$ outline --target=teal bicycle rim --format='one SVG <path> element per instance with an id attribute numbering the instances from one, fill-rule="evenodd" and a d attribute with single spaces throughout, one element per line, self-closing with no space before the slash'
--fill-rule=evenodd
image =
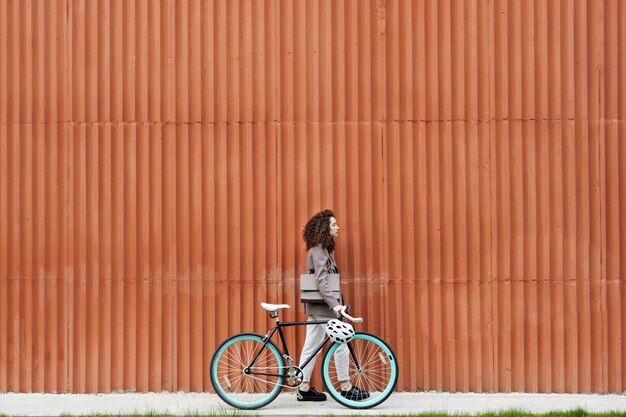
<path id="1" fill-rule="evenodd" d="M 251 334 L 241 334 L 233 337 L 225 342 L 214 355 L 214 359 L 211 364 L 211 374 L 214 388 L 219 396 L 227 403 L 237 408 L 244 409 L 254 409 L 262 407 L 272 402 L 282 389 L 283 381 L 283 377 L 276 377 L 275 382 L 265 382 L 266 384 L 276 384 L 270 391 L 257 394 L 232 393 L 225 390 L 218 374 L 218 365 L 226 350 L 236 343 L 245 341 L 256 342 L 259 348 L 263 344 L 262 340 L 262 336 Z M 274 372 L 280 373 L 284 370 L 282 356 L 273 343 L 267 343 L 264 349 L 269 349 L 279 366 Z M 251 395 L 264 396 L 257 401 L 243 401 L 236 398 L 238 395 L 242 396 Z M 251 360 L 254 351 L 248 352 L 250 357 L 245 359 Z"/>
<path id="2" fill-rule="evenodd" d="M 334 367 L 333 355 L 341 344 L 333 343 L 325 356 L 322 369 L 329 372 L 322 372 L 324 383 L 330 395 L 337 401 L 350 408 L 363 409 L 374 407 L 385 401 L 392 392 L 396 384 L 398 376 L 397 360 L 391 348 L 378 337 L 365 333 L 357 333 L 351 342 L 355 348 L 358 359 L 363 370 L 363 374 L 357 374 L 353 364 L 353 360 L 350 356 L 350 379 L 353 385 L 366 384 L 358 387 L 371 392 L 370 398 L 360 401 L 351 400 L 342 396 L 337 383 L 331 375 Z M 380 377 L 383 381 L 371 381 L 368 373 L 373 378 Z M 365 349 L 360 349 L 358 345 L 367 345 Z"/>

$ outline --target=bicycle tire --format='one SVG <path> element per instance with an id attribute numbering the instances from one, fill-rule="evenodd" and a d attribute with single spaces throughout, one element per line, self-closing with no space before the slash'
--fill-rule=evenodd
<path id="1" fill-rule="evenodd" d="M 391 394 L 397 383 L 398 377 L 398 365 L 396 356 L 391 347 L 381 338 L 372 334 L 358 331 L 355 336 L 348 344 L 351 345 L 361 369 L 357 369 L 352 354 L 349 355 L 349 379 L 352 385 L 368 392 L 370 397 L 360 401 L 346 398 L 341 395 L 340 385 L 334 365 L 334 353 L 341 344 L 334 342 L 325 353 L 322 362 L 322 377 L 326 390 L 332 398 L 344 406 L 355 409 L 366 409 L 374 407 L 385 401 Z"/>
<path id="2" fill-rule="evenodd" d="M 282 390 L 284 382 L 285 362 L 278 348 L 272 341 L 268 341 L 258 359 L 256 368 L 281 375 L 277 377 L 263 376 L 259 377 L 244 373 L 244 369 L 254 357 L 259 347 L 263 345 L 264 336 L 254 333 L 240 333 L 225 340 L 216 350 L 212 358 L 210 368 L 210 377 L 214 390 L 223 401 L 236 408 L 250 410 L 262 407 L 272 402 Z"/>

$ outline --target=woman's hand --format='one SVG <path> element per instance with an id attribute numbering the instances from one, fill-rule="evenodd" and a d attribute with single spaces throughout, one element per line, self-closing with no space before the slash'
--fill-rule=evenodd
<path id="1" fill-rule="evenodd" d="M 340 313 L 340 312 L 344 307 L 343 305 L 339 305 L 335 307 L 334 306 L 333 311 L 338 314 Z"/>

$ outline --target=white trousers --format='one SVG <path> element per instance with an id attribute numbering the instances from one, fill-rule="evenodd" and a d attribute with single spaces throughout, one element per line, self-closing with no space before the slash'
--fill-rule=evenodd
<path id="1" fill-rule="evenodd" d="M 300 367 L 303 372 L 303 382 L 309 383 L 315 363 L 315 362 L 321 350 L 317 353 L 316 357 L 309 362 L 303 370 L 301 365 L 313 354 L 315 349 L 324 341 L 326 324 L 315 324 L 313 325 L 307 325 L 306 337 L 300 358 Z M 335 365 L 339 381 L 347 381 L 349 378 L 349 350 L 346 344 L 342 344 L 334 353 Z M 309 315 L 308 321 L 324 320 L 328 317 Z"/>

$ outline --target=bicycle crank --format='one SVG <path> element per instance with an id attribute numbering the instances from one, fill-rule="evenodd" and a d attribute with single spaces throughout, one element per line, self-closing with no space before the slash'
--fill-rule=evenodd
<path id="1" fill-rule="evenodd" d="M 296 388 L 302 384 L 303 380 L 303 375 L 302 371 L 299 367 L 295 366 L 291 366 L 288 370 L 285 376 L 285 387 Z"/>

